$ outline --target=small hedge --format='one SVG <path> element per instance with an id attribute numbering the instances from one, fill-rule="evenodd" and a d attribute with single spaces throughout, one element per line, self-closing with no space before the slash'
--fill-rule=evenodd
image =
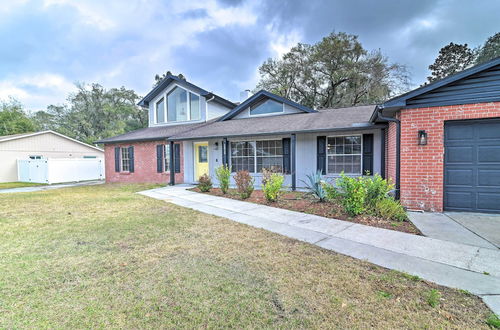
<path id="1" fill-rule="evenodd" d="M 198 184 L 198 186 L 197 186 L 200 190 L 202 192 L 209 192 L 212 188 L 213 187 L 211 179 L 207 174 L 203 174 L 203 175 L 199 177 Z"/>

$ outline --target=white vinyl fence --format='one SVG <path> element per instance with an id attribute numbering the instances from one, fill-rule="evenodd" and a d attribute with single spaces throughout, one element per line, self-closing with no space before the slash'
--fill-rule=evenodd
<path id="1" fill-rule="evenodd" d="M 49 184 L 67 182 L 74 182 L 92 180 L 104 180 L 104 160 L 98 158 L 94 159 L 72 158 L 50 158 L 48 159 L 39 159 L 17 160 L 18 172 L 18 181 L 24 182 L 45 183 Z"/>

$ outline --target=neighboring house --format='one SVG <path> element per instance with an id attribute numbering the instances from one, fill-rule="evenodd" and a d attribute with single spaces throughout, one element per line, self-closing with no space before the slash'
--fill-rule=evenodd
<path id="1" fill-rule="evenodd" d="M 304 187 L 307 175 L 319 170 L 328 178 L 337 178 L 342 171 L 351 176 L 377 173 L 391 177 L 397 185 L 396 193 L 404 205 L 411 208 L 438 211 L 445 209 L 500 212 L 500 124 L 496 118 L 500 118 L 500 58 L 402 95 L 378 106 L 361 106 L 333 109 L 311 109 L 263 90 L 235 104 L 174 76 L 168 76 L 138 104 L 149 109 L 149 127 L 100 141 L 105 144 L 106 181 L 113 182 L 195 183 L 202 174 L 207 173 L 215 180 L 215 168 L 227 163 L 234 172 L 245 168 L 256 178 L 256 185 L 260 186 L 261 168 L 273 168 L 285 174 L 286 182 L 292 189 Z M 397 142 L 399 119 L 401 123 L 401 146 Z M 455 120 L 492 118 L 488 120 L 455 121 Z"/>
<path id="2" fill-rule="evenodd" d="M 76 140 L 51 130 L 33 133 L 28 133 L 4 136 L 0 136 L 0 182 L 10 182 L 18 180 L 17 163 L 17 159 L 36 159 L 59 158 L 104 158 L 103 150 Z"/>

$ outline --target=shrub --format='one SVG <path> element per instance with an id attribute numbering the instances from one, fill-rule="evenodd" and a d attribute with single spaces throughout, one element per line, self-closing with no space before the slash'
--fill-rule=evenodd
<path id="1" fill-rule="evenodd" d="M 325 191 L 326 196 L 326 200 L 332 201 L 337 199 L 342 196 L 334 185 L 326 182 L 323 183 L 323 188 Z"/>
<path id="2" fill-rule="evenodd" d="M 269 181 L 272 174 L 275 173 L 282 173 L 281 168 L 280 168 L 276 166 L 272 166 L 269 168 L 262 168 L 262 175 L 261 184 L 264 185 Z"/>
<path id="3" fill-rule="evenodd" d="M 368 208 L 372 208 L 380 201 L 389 197 L 389 192 L 395 187 L 391 182 L 384 179 L 378 174 L 374 174 L 373 178 L 363 178 L 366 190 L 366 196 L 365 203 Z"/>
<path id="4" fill-rule="evenodd" d="M 270 202 L 274 202 L 278 200 L 279 196 L 281 193 L 283 184 L 285 179 L 283 175 L 277 173 L 273 173 L 267 181 L 266 184 L 262 185 L 262 187 L 266 200 Z"/>
<path id="5" fill-rule="evenodd" d="M 308 193 L 314 196 L 319 199 L 320 202 L 324 202 L 327 197 L 327 193 L 325 189 L 325 183 L 322 179 L 322 174 L 321 170 L 316 172 L 305 176 L 308 178 L 308 182 L 303 181 L 306 187 L 307 190 L 308 188 Z"/>
<path id="6" fill-rule="evenodd" d="M 376 202 L 374 209 L 375 213 L 381 217 L 397 221 L 405 221 L 409 219 L 402 205 L 391 197 L 387 197 Z"/>
<path id="7" fill-rule="evenodd" d="M 358 215 L 362 213 L 366 210 L 365 205 L 366 193 L 367 193 L 363 177 L 352 178 L 354 177 L 348 177 L 343 173 L 341 173 L 341 177 L 337 181 L 337 185 L 342 191 L 342 204 L 345 210 L 350 216 L 354 216 Z"/>
<path id="8" fill-rule="evenodd" d="M 217 179 L 219 183 L 220 188 L 223 194 L 226 194 L 228 190 L 230 181 L 231 170 L 230 170 L 229 166 L 225 165 L 221 165 L 215 169 L 215 174 Z"/>
<path id="9" fill-rule="evenodd" d="M 198 183 L 198 187 L 202 192 L 206 192 L 210 191 L 211 188 L 212 190 L 212 182 L 210 176 L 206 175 L 208 174 L 204 174 L 199 178 Z"/>
<path id="10" fill-rule="evenodd" d="M 250 174 L 249 172 L 245 170 L 241 170 L 236 173 L 233 177 L 234 178 L 239 196 L 243 199 L 249 198 L 251 195 L 254 189 L 254 179 Z"/>

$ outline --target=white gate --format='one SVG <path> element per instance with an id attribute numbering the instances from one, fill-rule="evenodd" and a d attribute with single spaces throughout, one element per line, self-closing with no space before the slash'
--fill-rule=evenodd
<path id="1" fill-rule="evenodd" d="M 50 159 L 21 160 L 17 160 L 18 170 L 18 180 L 22 182 L 49 183 L 47 184 L 67 182 L 74 182 L 92 180 L 100 180 L 104 179 L 104 159 L 61 158 L 48 158 Z"/>

